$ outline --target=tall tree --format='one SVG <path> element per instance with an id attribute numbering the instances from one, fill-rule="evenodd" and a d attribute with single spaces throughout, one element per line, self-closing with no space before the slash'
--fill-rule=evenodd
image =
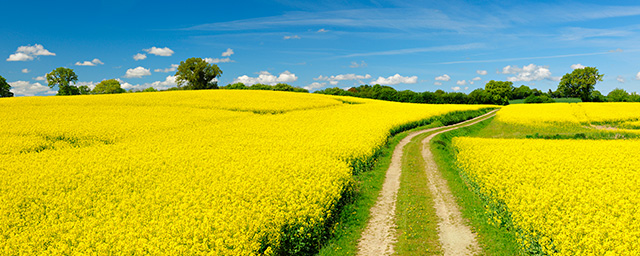
<path id="1" fill-rule="evenodd" d="M 175 74 L 177 86 L 187 90 L 208 89 L 218 89 L 216 78 L 220 76 L 222 72 L 217 65 L 208 63 L 204 60 L 200 58 L 190 58 L 185 61 L 181 61 Z"/>
<path id="2" fill-rule="evenodd" d="M 52 88 L 57 85 L 59 88 L 57 95 L 79 95 L 80 93 L 79 89 L 74 84 L 77 82 L 78 78 L 72 69 L 61 67 L 55 69 L 51 72 L 46 75 L 46 79 L 50 88 Z"/>
<path id="3" fill-rule="evenodd" d="M 10 91 L 11 87 L 6 81 L 6 80 L 4 77 L 0 76 L 0 97 L 12 97 L 14 96 L 13 92 Z"/>
<path id="4" fill-rule="evenodd" d="M 609 93 L 606 98 L 608 102 L 625 102 L 629 101 L 629 93 L 623 89 L 619 88 L 616 88 Z"/>
<path id="5" fill-rule="evenodd" d="M 509 81 L 498 81 L 490 80 L 485 86 L 485 90 L 490 96 L 494 104 L 503 105 L 509 105 L 509 99 L 511 98 L 511 94 L 513 90 L 513 83 Z"/>
<path id="6" fill-rule="evenodd" d="M 108 80 L 104 80 L 97 84 L 93 90 L 92 92 L 95 94 L 107 94 L 122 93 L 127 92 L 123 89 L 122 89 L 119 81 L 115 79 L 110 79 Z"/>
<path id="7" fill-rule="evenodd" d="M 558 91 L 561 91 L 565 97 L 576 97 L 581 98 L 583 102 L 591 101 L 591 96 L 597 82 L 602 80 L 604 74 L 599 74 L 598 70 L 594 67 L 587 67 L 580 69 L 575 69 L 570 73 L 565 74 L 562 78 L 558 86 Z"/>

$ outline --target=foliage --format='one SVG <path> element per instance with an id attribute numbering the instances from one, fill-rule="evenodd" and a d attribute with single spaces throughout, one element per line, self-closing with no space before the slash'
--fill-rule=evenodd
<path id="1" fill-rule="evenodd" d="M 239 82 L 238 83 L 230 84 L 226 86 L 225 86 L 221 89 L 247 89 L 247 88 L 243 83 Z"/>
<path id="2" fill-rule="evenodd" d="M 601 94 L 601 92 L 597 90 L 593 90 L 593 92 L 591 94 L 590 98 L 592 102 L 604 102 L 606 101 L 606 97 L 605 96 Z"/>
<path id="3" fill-rule="evenodd" d="M 511 98 L 511 94 L 513 90 L 513 83 L 509 81 L 497 81 L 491 80 L 485 84 L 485 90 L 491 97 L 493 103 L 499 105 L 509 105 L 509 99 Z"/>
<path id="4" fill-rule="evenodd" d="M 263 90 L 280 91 L 299 92 L 303 92 L 307 93 L 310 92 L 306 89 L 298 87 L 294 87 L 288 84 L 280 83 L 279 83 L 273 86 L 265 84 L 255 84 L 251 86 L 247 87 L 243 83 L 237 82 L 239 83 L 230 84 L 221 88 L 221 89 L 244 90 Z"/>
<path id="5" fill-rule="evenodd" d="M 93 90 L 92 92 L 95 94 L 109 94 L 122 93 L 127 92 L 123 89 L 122 89 L 119 81 L 115 79 L 110 79 L 108 80 L 104 80 L 97 84 Z"/>
<path id="6" fill-rule="evenodd" d="M 88 85 L 83 85 L 78 87 L 78 90 L 81 95 L 86 95 L 91 94 L 91 90 Z"/>
<path id="7" fill-rule="evenodd" d="M 510 99 L 524 99 L 528 97 L 533 94 L 534 94 L 534 91 L 530 89 L 530 87 L 524 85 L 520 85 L 522 86 L 513 89 Z"/>
<path id="8" fill-rule="evenodd" d="M 349 96 L 401 102 L 436 104 L 509 104 L 503 100 L 505 96 L 511 98 L 514 94 L 510 91 L 499 89 L 502 84 L 508 85 L 512 82 L 497 82 L 498 88 L 489 90 L 493 93 L 503 94 L 504 96 L 497 96 L 482 88 L 477 89 L 468 94 L 460 92 L 446 92 L 442 90 L 438 90 L 434 92 L 424 91 L 426 92 L 414 92 L 409 90 L 397 91 L 392 87 L 379 85 L 363 85 L 346 90 L 336 87 L 318 90 L 313 93 L 332 95 Z M 513 87 L 506 86 L 502 89 L 526 91 L 526 85 L 520 89 L 513 89 Z M 532 89 L 529 93 L 537 95 L 545 94 L 536 89 Z"/>
<path id="9" fill-rule="evenodd" d="M 626 102 L 630 101 L 630 96 L 628 92 L 623 89 L 619 88 L 616 88 L 609 93 L 606 98 L 608 102 Z"/>
<path id="10" fill-rule="evenodd" d="M 141 91 L 144 92 L 157 92 L 158 90 L 152 87 L 147 87 L 149 88 L 145 88 L 144 90 Z"/>
<path id="11" fill-rule="evenodd" d="M 181 61 L 175 74 L 178 87 L 187 90 L 212 89 L 218 89 L 216 78 L 222 75 L 222 72 L 216 64 L 210 64 L 201 58 L 192 57 L 187 59 L 186 61 Z"/>
<path id="12" fill-rule="evenodd" d="M 482 109 L 487 106 L 403 104 L 362 99 L 345 99 L 333 96 L 267 91 L 227 90 L 157 92 L 153 93 L 104 95 L 100 97 L 43 97 L 13 98 L 0 101 L 0 155 L 0 192 L 0 254 L 46 254 L 65 255 L 81 253 L 92 254 L 214 255 L 309 254 L 316 250 L 328 235 L 345 196 L 353 192 L 353 162 L 368 162 L 386 142 L 395 127 L 455 111 Z M 344 99 L 358 104 L 346 104 Z"/>
<path id="13" fill-rule="evenodd" d="M 561 91 L 565 97 L 576 97 L 581 98 L 583 102 L 591 101 L 591 96 L 597 82 L 602 81 L 604 74 L 599 74 L 598 70 L 594 67 L 587 67 L 579 69 L 575 69 L 570 73 L 565 74 L 562 78 L 558 86 L 558 91 Z"/>
<path id="14" fill-rule="evenodd" d="M 4 77 L 0 76 L 0 97 L 12 97 L 14 96 L 13 92 L 10 91 L 11 87 L 6 81 L 6 80 Z"/>
<path id="15" fill-rule="evenodd" d="M 554 103 L 555 101 L 555 100 L 550 98 L 546 95 L 543 95 L 537 96 L 533 94 L 530 95 L 524 99 L 524 103 Z"/>
<path id="16" fill-rule="evenodd" d="M 636 220 L 640 218 L 640 213 L 636 209 L 640 201 L 640 191 L 635 189 L 640 179 L 640 173 L 635 156 L 640 153 L 637 140 L 565 140 L 455 138 L 453 143 L 458 152 L 457 159 L 460 167 L 479 188 L 480 193 L 488 197 L 486 210 L 493 215 L 491 222 L 516 230 L 518 242 L 525 252 L 540 255 L 635 255 L 640 253 L 640 247 L 637 242 L 640 238 L 640 225 Z"/>
<path id="17" fill-rule="evenodd" d="M 46 75 L 46 79 L 49 87 L 52 88 L 57 85 L 59 88 L 57 95 L 80 95 L 80 90 L 74 84 L 77 82 L 78 78 L 73 69 L 61 67 L 55 69 Z"/>

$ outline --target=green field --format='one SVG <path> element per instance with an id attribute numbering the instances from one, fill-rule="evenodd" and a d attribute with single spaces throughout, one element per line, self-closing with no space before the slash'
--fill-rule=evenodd
<path id="1" fill-rule="evenodd" d="M 581 102 L 583 101 L 579 98 L 554 98 L 553 101 L 554 99 L 556 103 L 576 103 Z M 516 100 L 509 100 L 509 104 L 524 104 L 524 99 L 518 99 Z"/>

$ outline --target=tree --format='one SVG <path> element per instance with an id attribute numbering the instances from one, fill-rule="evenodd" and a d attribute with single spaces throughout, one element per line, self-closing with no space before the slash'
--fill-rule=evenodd
<path id="1" fill-rule="evenodd" d="M 604 102 L 606 101 L 606 97 L 605 96 L 601 94 L 601 92 L 597 90 L 593 90 L 590 98 L 592 102 Z"/>
<path id="2" fill-rule="evenodd" d="M 294 91 L 294 87 L 290 85 L 282 83 L 279 83 L 274 86 L 273 85 L 273 90 L 276 91 Z"/>
<path id="3" fill-rule="evenodd" d="M 208 63 L 204 60 L 200 58 L 190 58 L 185 61 L 181 61 L 175 74 L 178 87 L 183 87 L 181 88 L 190 90 L 207 89 L 218 89 L 216 78 L 220 76 L 222 72 L 217 65 Z"/>
<path id="4" fill-rule="evenodd" d="M 86 85 L 83 85 L 78 87 L 79 91 L 80 94 L 83 95 L 87 95 L 91 93 L 91 89 Z"/>
<path id="5" fill-rule="evenodd" d="M 126 92 L 121 86 L 119 81 L 115 79 L 110 79 L 108 80 L 104 80 L 97 84 L 93 90 L 94 95 L 95 94 L 109 94 L 122 93 Z"/>
<path id="6" fill-rule="evenodd" d="M 546 95 L 541 95 L 537 96 L 533 94 L 532 94 L 528 96 L 528 97 L 524 99 L 524 103 L 553 103 L 556 101 L 554 100 L 545 94 Z"/>
<path id="7" fill-rule="evenodd" d="M 522 85 L 519 87 L 514 89 L 513 91 L 510 99 L 522 99 L 526 98 L 534 92 L 530 89 L 530 87 L 523 85 Z"/>
<path id="8" fill-rule="evenodd" d="M 624 89 L 617 88 L 613 90 L 607 95 L 607 101 L 612 102 L 628 102 L 629 100 L 629 93 L 624 90 Z"/>
<path id="9" fill-rule="evenodd" d="M 80 92 L 77 86 L 71 85 L 76 83 L 78 79 L 77 76 L 72 69 L 61 67 L 55 69 L 51 72 L 46 75 L 46 79 L 50 88 L 52 88 L 57 85 L 59 88 L 57 95 L 79 95 Z"/>
<path id="10" fill-rule="evenodd" d="M 513 90 L 513 83 L 509 81 L 498 81 L 490 80 L 485 86 L 485 90 L 491 97 L 493 103 L 499 105 L 508 105 L 511 97 L 511 93 Z"/>
<path id="11" fill-rule="evenodd" d="M 145 88 L 145 89 L 141 91 L 144 92 L 157 92 L 157 89 L 156 89 L 152 87 L 147 87 L 149 88 Z"/>
<path id="12" fill-rule="evenodd" d="M 478 88 L 471 92 L 468 96 L 469 100 L 468 100 L 470 104 L 492 104 L 492 99 L 491 95 L 481 88 Z"/>
<path id="13" fill-rule="evenodd" d="M 6 81 L 6 80 L 4 77 L 0 76 L 0 97 L 12 97 L 14 96 L 13 92 L 10 91 L 11 87 Z"/>
<path id="14" fill-rule="evenodd" d="M 562 78 L 558 86 L 558 91 L 561 91 L 565 97 L 574 97 L 581 98 L 583 102 L 591 101 L 591 95 L 594 89 L 597 82 L 602 81 L 604 74 L 599 74 L 597 69 L 594 67 L 586 67 L 581 69 L 575 69 L 570 73 L 565 74 Z"/>
<path id="15" fill-rule="evenodd" d="M 224 89 L 248 89 L 243 83 L 239 82 L 232 84 L 230 84 L 224 87 Z"/>

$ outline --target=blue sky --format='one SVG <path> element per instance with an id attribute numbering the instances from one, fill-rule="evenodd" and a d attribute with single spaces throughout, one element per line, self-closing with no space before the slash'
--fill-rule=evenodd
<path id="1" fill-rule="evenodd" d="M 57 88 L 49 89 L 44 81 L 38 79 L 57 67 L 73 68 L 79 78 L 79 85 L 93 85 L 105 79 L 119 78 L 124 88 L 143 88 L 151 86 L 162 89 L 174 86 L 173 71 L 176 64 L 190 57 L 200 57 L 218 65 L 224 72 L 218 83 L 224 85 L 238 81 L 248 84 L 283 82 L 313 90 L 331 87 L 346 88 L 363 84 L 387 84 L 399 90 L 428 91 L 438 90 L 469 92 L 491 80 L 513 81 L 516 86 L 523 84 L 544 90 L 556 89 L 560 77 L 580 66 L 595 66 L 605 75 L 604 80 L 595 87 L 605 94 L 615 88 L 623 88 L 630 92 L 640 92 L 640 5 L 635 1 L 508 1 L 293 1 L 287 0 L 265 1 L 166 1 L 105 0 L 101 1 L 30 1 L 28 5 L 18 1 L 3 1 L 4 14 L 0 16 L 0 31 L 4 38 L 0 42 L 0 75 L 7 79 L 17 96 L 54 94 Z"/>

